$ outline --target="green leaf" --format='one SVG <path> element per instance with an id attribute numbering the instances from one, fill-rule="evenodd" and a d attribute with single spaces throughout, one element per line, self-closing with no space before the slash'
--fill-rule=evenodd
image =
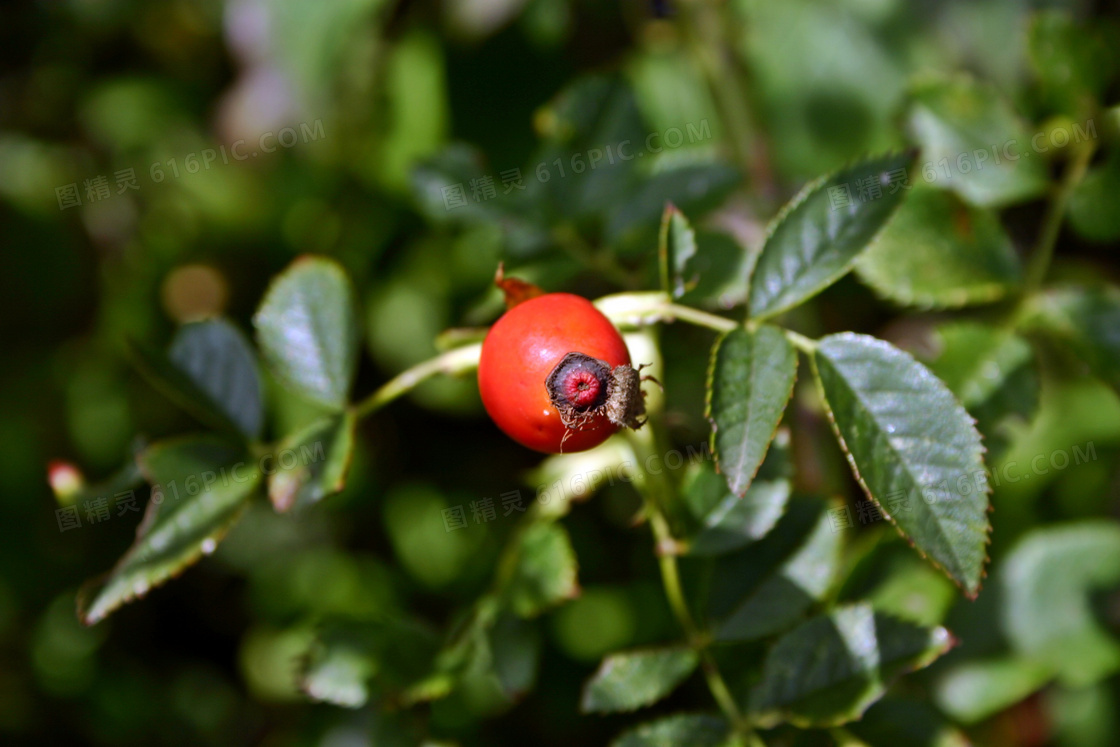
<path id="1" fill-rule="evenodd" d="M 452 144 L 414 167 L 411 174 L 413 195 L 420 213 L 436 224 L 455 223 L 497 225 L 501 228 L 509 249 L 516 257 L 530 254 L 547 246 L 550 240 L 546 220 L 538 204 L 544 187 L 531 171 L 521 170 L 521 183 L 525 189 L 504 185 L 501 175 L 487 169 L 479 152 L 465 144 Z M 481 185 L 488 176 L 492 181 L 496 194 L 485 199 L 481 188 L 477 194 L 471 185 Z"/>
<path id="2" fill-rule="evenodd" d="M 856 268 L 859 277 L 884 297 L 901 304 L 929 308 L 957 307 L 994 301 L 1008 294 L 1021 279 L 1021 267 L 1010 238 L 1001 226 L 997 215 L 992 211 L 967 205 L 952 193 L 925 187 L 915 189 L 874 243 L 857 261 Z"/>
<path id="3" fill-rule="evenodd" d="M 662 219 L 659 241 L 659 264 L 662 289 L 676 298 L 683 296 L 696 282 L 685 278 L 686 266 L 697 253 L 696 236 L 688 220 L 671 202 L 665 209 Z"/>
<path id="4" fill-rule="evenodd" d="M 931 370 L 945 383 L 977 421 L 977 427 L 984 436 L 990 459 L 994 461 L 1005 450 L 1014 434 L 1013 427 L 1025 427 L 1032 419 L 1039 403 L 1039 383 L 1031 347 L 1025 340 L 1010 331 L 972 322 L 957 322 L 938 327 L 941 349 L 940 355 L 930 363 Z"/>
<path id="5" fill-rule="evenodd" d="M 96 623 L 123 604 L 142 596 L 214 550 L 217 544 L 238 518 L 261 478 L 255 464 L 244 464 L 247 457 L 241 447 L 212 436 L 173 439 L 150 446 L 138 458 L 140 468 L 153 487 L 148 508 L 138 528 L 135 542 L 105 579 L 87 586 L 79 597 L 79 616 L 86 625 Z"/>
<path id="6" fill-rule="evenodd" d="M 1120 149 L 1114 148 L 1105 162 L 1090 169 L 1070 193 L 1067 211 L 1070 224 L 1078 234 L 1089 241 L 1104 243 L 1120 240 L 1120 210 L 1116 210 L 1116 195 L 1120 193 Z"/>
<path id="7" fill-rule="evenodd" d="M 430 672 L 439 648 L 439 637 L 425 626 L 408 620 L 389 619 L 382 621 L 329 620 L 322 625 L 302 666 L 299 679 L 300 689 L 312 699 L 350 708 L 360 708 L 381 693 L 400 693 Z"/>
<path id="8" fill-rule="evenodd" d="M 797 354 L 781 330 L 765 324 L 753 332 L 740 327 L 720 337 L 713 348 L 710 365 L 706 414 L 712 425 L 712 445 L 718 468 L 725 476 L 732 493 L 745 495 L 770 446 L 792 394 L 796 378 Z"/>
<path id="9" fill-rule="evenodd" d="M 641 185 L 635 170 L 638 152 L 644 150 L 648 128 L 643 121 L 628 83 L 620 75 L 590 75 L 578 78 L 565 88 L 537 114 L 536 120 L 545 138 L 544 145 L 531 162 L 535 165 L 526 171 L 526 178 L 542 184 L 556 214 L 577 220 L 606 215 L 615 207 L 632 196 Z M 595 168 L 586 167 L 577 174 L 573 156 L 590 160 L 593 149 L 602 154 L 608 144 L 613 146 L 613 158 L 601 158 Z M 655 216 L 664 208 L 664 197 L 655 207 Z M 619 152 L 619 144 L 627 145 Z"/>
<path id="10" fill-rule="evenodd" d="M 308 696 L 317 701 L 330 703 L 337 706 L 351 708 L 360 708 L 368 702 L 371 694 L 370 681 L 376 672 L 376 663 L 361 646 L 335 641 L 328 646 L 321 642 L 311 656 L 301 679 L 300 687 Z"/>
<path id="11" fill-rule="evenodd" d="M 1028 58 L 1039 83 L 1040 93 L 1051 106 L 1071 116 L 1087 116 L 1092 112 L 1097 100 L 1115 74 L 1119 60 L 1114 47 L 1102 32 L 1101 25 L 1080 26 L 1065 12 L 1054 10 L 1042 10 L 1032 18 L 1028 32 L 1027 43 Z"/>
<path id="12" fill-rule="evenodd" d="M 272 282 L 254 318 L 261 350 L 277 376 L 289 386 L 311 399 L 340 410 L 346 405 L 357 362 L 359 332 L 352 288 L 344 270 L 334 261 L 319 257 L 305 256 L 297 260 Z"/>
<path id="13" fill-rule="evenodd" d="M 791 495 L 791 485 L 787 479 L 756 480 L 742 497 L 728 491 L 726 481 L 706 465 L 702 465 L 687 476 L 683 491 L 684 499 L 695 517 L 702 523 L 688 545 L 688 554 L 700 556 L 722 554 L 737 550 L 765 536 L 776 524 L 782 515 Z"/>
<path id="14" fill-rule="evenodd" d="M 623 733 L 611 743 L 611 747 L 733 747 L 738 743 L 734 738 L 727 722 L 718 716 L 699 714 L 677 714 L 658 719 L 635 727 Z"/>
<path id="15" fill-rule="evenodd" d="M 787 721 L 802 728 L 834 726 L 858 719 L 867 708 L 881 697 L 890 681 L 904 672 L 925 667 L 952 647 L 954 639 L 944 627 L 923 628 L 874 612 L 868 604 L 857 604 L 836 609 L 807 621 L 781 638 L 765 658 L 761 682 L 751 689 L 750 709 L 758 724 L 766 728 Z"/>
<path id="16" fill-rule="evenodd" d="M 1081 360 L 1085 361 L 1097 377 L 1120 390 L 1120 289 L 1108 286 L 1097 288 L 1068 287 L 1054 290 L 1032 300 L 1033 310 L 1027 322 L 1065 343 Z"/>
<path id="17" fill-rule="evenodd" d="M 749 280 L 756 254 L 740 244 L 736 238 L 724 232 L 700 229 L 696 233 L 697 252 L 684 269 L 691 285 L 679 302 L 686 305 L 725 310 L 745 303 L 749 290 Z"/>
<path id="18" fill-rule="evenodd" d="M 838 438 L 860 485 L 909 542 L 960 585 L 969 597 L 975 597 L 980 587 L 990 526 L 987 515 L 989 486 L 982 459 L 983 448 L 971 418 L 941 381 L 911 356 L 879 339 L 845 332 L 821 339 L 813 359 L 818 382 Z"/>
<path id="19" fill-rule="evenodd" d="M 163 352 L 141 343 L 129 340 L 126 344 L 127 355 L 137 370 L 152 387 L 202 424 L 219 431 L 242 437 L 246 434 L 226 411 L 182 369 L 171 361 Z"/>
<path id="20" fill-rule="evenodd" d="M 698 665 L 699 659 L 695 651 L 685 646 L 614 653 L 606 657 L 595 674 L 584 686 L 581 699 L 581 710 L 585 713 L 605 713 L 635 710 L 650 705 L 666 696 L 687 678 Z"/>
<path id="21" fill-rule="evenodd" d="M 255 353 L 241 332 L 227 320 L 215 319 L 185 325 L 178 330 L 170 346 L 169 358 L 211 401 L 248 438 L 259 438 L 263 423 L 263 408 L 260 379 Z"/>
<path id="22" fill-rule="evenodd" d="M 755 640 L 783 631 L 796 622 L 824 597 L 835 577 L 840 561 L 841 535 L 831 527 L 826 504 L 818 498 L 796 498 L 790 501 L 786 514 L 766 537 L 734 554 L 720 557 L 713 571 L 708 605 L 714 639 L 721 641 L 742 641 Z"/>
<path id="23" fill-rule="evenodd" d="M 994 88 L 961 76 L 950 79 L 932 78 L 918 83 L 912 92 L 908 120 L 909 130 L 921 147 L 923 179 L 934 187 L 954 191 L 974 206 L 1000 207 L 1034 198 L 1046 192 L 1048 181 L 1044 158 L 1032 150 L 1030 131 Z"/>
<path id="24" fill-rule="evenodd" d="M 751 278 L 749 304 L 751 316 L 758 318 L 770 317 L 798 305 L 826 288 L 847 273 L 860 253 L 868 247 L 906 195 L 909 186 L 908 171 L 913 162 L 913 153 L 907 152 L 863 161 L 806 187 L 774 220 Z"/>
<path id="25" fill-rule="evenodd" d="M 660 215 L 666 203 L 672 203 L 691 214 L 700 215 L 717 206 L 742 180 L 736 169 L 717 159 L 692 157 L 688 162 L 680 163 L 675 159 L 661 159 L 662 166 L 647 173 L 643 172 L 628 198 L 608 207 L 605 237 L 609 243 L 623 242 L 638 235 Z"/>
<path id="26" fill-rule="evenodd" d="M 1032 361 L 1031 346 L 1020 337 L 1007 331 L 974 322 L 959 322 L 941 326 L 937 331 L 942 350 L 940 354 L 929 366 L 959 399 L 967 409 L 989 402 L 1018 370 Z"/>
<path id="27" fill-rule="evenodd" d="M 353 413 L 345 412 L 324 417 L 288 437 L 281 443 L 276 455 L 275 470 L 268 477 L 268 493 L 275 509 L 280 512 L 307 507 L 343 490 L 353 453 L 355 420 Z"/>
<path id="28" fill-rule="evenodd" d="M 937 681 L 934 691 L 934 700 L 938 707 L 957 721 L 966 725 L 979 722 L 1021 701 L 1047 683 L 1053 675 L 1048 666 L 1020 658 L 1005 657 L 980 661 L 972 661 L 955 667 Z"/>
<path id="29" fill-rule="evenodd" d="M 874 609 L 917 624 L 930 626 L 940 624 L 958 599 L 955 586 L 943 575 L 910 553 L 903 557 L 899 557 L 890 569 L 889 575 L 869 593 L 867 599 Z"/>
<path id="30" fill-rule="evenodd" d="M 530 691 L 536 679 L 540 659 L 541 637 L 536 623 L 524 620 L 510 614 L 502 614 L 487 631 L 493 670 L 506 697 L 514 702 Z"/>
<path id="31" fill-rule="evenodd" d="M 507 588 L 507 598 L 514 612 L 523 617 L 533 617 L 561 602 L 575 598 L 580 592 L 577 577 L 577 561 L 566 530 L 557 524 L 540 522 L 527 526 L 518 540 L 517 563 Z"/>
<path id="32" fill-rule="evenodd" d="M 847 730 L 868 745 L 905 745 L 909 747 L 969 747 L 970 743 L 966 736 L 929 705 L 922 701 L 887 697 L 874 705 L 859 720 L 847 726 Z"/>
<path id="33" fill-rule="evenodd" d="M 1045 664 L 1066 684 L 1078 687 L 1092 684 L 1120 670 L 1120 642 L 1104 629 L 1094 613 L 1091 596 L 1096 591 L 1110 591 L 1120 586 L 1120 526 L 1111 521 L 1093 520 L 1072 524 L 1037 529 L 1024 536 L 1004 560 L 999 575 L 1004 602 L 1002 617 L 1003 628 L 1014 649 L 1027 658 Z"/>

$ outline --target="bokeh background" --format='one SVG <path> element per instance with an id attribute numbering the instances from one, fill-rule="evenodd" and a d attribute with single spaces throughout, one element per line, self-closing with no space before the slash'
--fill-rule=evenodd
<path id="1" fill-rule="evenodd" d="M 652 286 L 657 218 L 667 197 L 717 222 L 730 237 L 717 282 L 700 300 L 713 308 L 734 303 L 744 248 L 756 247 L 767 219 L 803 182 L 858 156 L 907 144 L 899 119 L 909 83 L 918 73 L 971 71 L 1033 118 L 1047 114 L 1024 54 L 1028 17 L 1045 5 L 1103 24 L 1111 3 L 948 0 L 737 0 L 726 4 L 731 70 L 750 70 L 752 174 L 733 140 L 738 129 L 703 80 L 704 50 L 677 23 L 675 2 L 576 0 L 199 0 L 64 0 L 6 4 L 0 10 L 0 327 L 0 741 L 6 744 L 379 745 L 372 714 L 310 703 L 294 686 L 293 665 L 322 615 L 408 608 L 441 628 L 486 586 L 512 517 L 447 534 L 439 510 L 528 486 L 537 457 L 504 438 L 484 417 L 472 379 L 436 379 L 363 425 L 348 488 L 296 522 L 262 507 L 216 553 L 176 581 L 91 629 L 78 625 L 73 600 L 82 581 L 109 568 L 131 541 L 138 514 L 117 515 L 62 532 L 46 477 L 47 460 L 65 458 L 94 482 L 109 477 L 145 442 L 193 428 L 192 421 L 147 385 L 127 363 L 125 339 L 163 345 L 178 323 L 224 313 L 245 329 L 270 277 L 303 252 L 330 254 L 350 270 L 364 306 L 364 350 L 358 393 L 432 354 L 443 329 L 487 325 L 502 309 L 490 281 L 500 259 L 535 283 L 589 295 Z M 578 715 L 578 688 L 605 651 L 673 637 L 646 533 L 628 529 L 638 498 L 619 485 L 565 519 L 579 558 L 582 596 L 543 619 L 538 685 L 518 704 L 488 694 L 458 695 L 429 708 L 433 733 L 460 745 L 603 745 L 629 720 Z M 1035 522 L 1116 512 L 1120 402 L 1102 386 L 1083 380 L 1055 390 L 1017 450 L 1027 456 L 1094 442 L 1097 460 L 997 491 L 996 551 Z M 1114 679 L 1029 700 L 986 722 L 980 733 L 989 744 L 1107 745 L 1116 738 L 1116 683 Z M 689 125 L 710 135 L 650 158 L 594 204 L 572 204 L 551 158 Z M 703 443 L 702 390 L 706 333 L 666 331 L 668 422 L 678 444 Z M 823 296 L 814 325 L 827 332 L 836 324 L 905 341 L 922 337 L 922 319 L 894 325 L 897 311 L 848 279 Z M 1064 272 L 1117 277 L 1116 245 L 1069 233 L 1060 244 Z M 619 104 L 588 124 L 556 97 L 578 83 Z M 984 602 L 967 608 L 948 592 L 943 609 L 983 652 Z M 530 192 L 554 188 L 545 208 L 525 208 L 519 189 L 506 196 L 501 172 L 519 168 Z M 1036 204 L 1010 211 L 1008 227 L 1027 245 L 1038 213 Z M 847 486 L 844 467 L 831 452 L 820 460 L 817 479 Z M 497 196 L 476 200 L 469 180 L 491 175 Z M 275 429 L 300 418 L 299 408 L 278 401 Z M 443 187 L 463 184 L 466 206 L 448 209 Z M 685 692 L 675 706 L 707 703 L 701 687 Z M 574 122 L 595 132 L 577 143 L 563 129 Z M 552 172 L 552 188 L 540 185 L 538 164 Z"/>

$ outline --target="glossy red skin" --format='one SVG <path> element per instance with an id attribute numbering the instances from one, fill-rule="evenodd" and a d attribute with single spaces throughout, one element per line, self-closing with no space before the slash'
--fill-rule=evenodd
<path id="1" fill-rule="evenodd" d="M 602 416 L 590 427 L 571 432 L 561 448 L 566 431 L 558 412 L 551 404 L 545 381 L 552 369 L 569 352 L 580 352 L 608 363 L 612 367 L 631 364 L 629 352 L 622 337 L 613 324 L 586 299 L 572 294 L 551 293 L 525 301 L 508 311 L 493 325 L 483 343 L 478 373 L 480 393 L 486 410 L 497 425 L 509 436 L 526 447 L 545 453 L 576 452 L 593 448 L 617 431 L 618 427 Z"/>

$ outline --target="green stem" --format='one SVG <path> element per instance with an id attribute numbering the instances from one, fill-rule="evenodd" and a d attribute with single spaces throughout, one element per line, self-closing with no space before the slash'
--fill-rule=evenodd
<path id="1" fill-rule="evenodd" d="M 738 733 L 748 740 L 757 739 L 751 726 L 738 707 L 709 648 L 709 637 L 700 630 L 689 608 L 681 582 L 676 552 L 677 541 L 673 538 L 663 507 L 673 493 L 673 487 L 663 472 L 656 474 L 646 472 L 641 485 L 645 508 L 655 541 L 663 587 L 671 610 L 685 634 L 689 644 L 699 654 L 702 670 L 711 693 L 723 713 Z M 657 438 L 651 433 L 654 426 L 650 423 L 651 434 L 631 433 L 630 441 L 639 461 L 650 455 Z"/>
<path id="2" fill-rule="evenodd" d="M 723 332 L 729 332 L 740 326 L 738 322 L 690 307 L 670 303 L 666 306 L 667 320 L 671 321 L 676 319 Z"/>
<path id="3" fill-rule="evenodd" d="M 595 302 L 615 325 L 639 327 L 658 322 L 678 319 L 722 332 L 729 331 L 739 326 L 737 322 L 690 307 L 673 304 L 663 292 L 615 294 Z M 437 374 L 459 375 L 477 368 L 481 350 L 481 342 L 450 350 L 410 368 L 394 377 L 366 398 L 352 407 L 357 418 L 364 418 L 403 395 L 425 380 Z"/>
<path id="4" fill-rule="evenodd" d="M 459 375 L 477 368 L 481 350 L 481 343 L 477 343 L 448 351 L 404 371 L 386 383 L 365 399 L 355 405 L 353 411 L 358 418 L 364 418 L 389 403 L 406 393 L 425 380 L 437 374 Z"/>
<path id="5" fill-rule="evenodd" d="M 1073 190 L 1081 181 L 1087 170 L 1095 149 L 1095 143 L 1090 141 L 1075 154 L 1066 169 L 1061 182 L 1050 203 L 1044 218 L 1037 243 L 1029 261 L 1024 292 L 1024 297 L 1030 296 L 1040 288 L 1050 268 L 1060 230 L 1070 196 Z"/>
<path id="6" fill-rule="evenodd" d="M 738 25 L 726 10 L 727 4 L 710 0 L 688 0 L 681 5 L 682 27 L 694 57 L 700 65 L 723 122 L 728 131 L 732 146 L 744 172 L 764 198 L 771 199 L 774 194 L 773 176 L 766 147 L 748 94 L 753 88 L 749 69 L 734 47 Z"/>
<path id="7" fill-rule="evenodd" d="M 816 341 L 787 329 L 783 329 L 784 334 L 794 347 L 807 355 L 813 355 L 817 348 L 818 344 Z"/>
<path id="8" fill-rule="evenodd" d="M 722 332 L 728 332 L 741 325 L 736 321 L 687 306 L 674 304 L 667 293 L 660 291 L 611 294 L 596 300 L 594 305 L 617 326 L 628 328 L 639 328 L 656 323 L 679 320 Z"/>

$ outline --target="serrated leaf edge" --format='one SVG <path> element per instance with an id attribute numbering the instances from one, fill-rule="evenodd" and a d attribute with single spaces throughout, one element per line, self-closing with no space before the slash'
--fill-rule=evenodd
<path id="1" fill-rule="evenodd" d="M 875 497 L 867 485 L 840 431 L 831 406 L 825 393 L 817 365 L 816 354 L 810 360 L 817 388 L 832 430 L 856 480 L 869 500 L 879 507 L 881 513 L 891 524 L 899 534 L 921 557 L 943 573 L 961 590 L 968 599 L 973 600 L 979 595 L 991 560 L 990 553 L 985 551 L 976 588 L 970 591 L 940 563 L 932 558 L 915 543 L 902 529 L 887 509 Z M 983 454 L 987 451 L 983 444 L 983 436 L 976 428 L 976 421 L 944 383 L 930 371 L 931 376 L 941 384 L 965 414 L 973 433 L 977 436 L 980 444 L 977 455 L 983 465 Z M 990 518 L 986 519 L 984 532 L 985 544 L 990 546 L 992 526 Z M 891 345 L 879 338 L 848 332 L 829 336 L 864 336 L 883 344 Z M 892 345 L 890 347 L 906 356 L 916 363 L 926 368 L 909 353 Z M 992 489 L 989 481 L 984 495 L 991 496 Z M 988 499 L 987 515 L 993 511 L 993 506 Z"/>
<path id="2" fill-rule="evenodd" d="M 743 328 L 752 334 L 757 334 L 757 330 L 752 332 L 744 326 L 720 334 L 710 351 L 705 386 L 705 408 L 704 415 L 710 424 L 712 429 L 708 439 L 713 458 L 714 469 L 719 474 L 723 474 L 720 465 L 718 450 L 716 448 L 716 432 L 718 428 L 711 414 L 713 382 L 718 351 L 727 336 Z M 794 374 L 792 378 L 789 391 L 782 409 L 783 413 L 769 437 L 761 459 L 746 481 L 746 485 L 741 493 L 732 489 L 728 482 L 728 489 L 740 498 L 745 496 L 758 474 L 781 426 L 798 381 L 799 359 L 796 349 L 794 349 Z M 771 325 L 761 325 L 768 326 L 781 332 L 781 328 Z M 727 475 L 723 476 L 727 483 Z M 783 333 L 783 338 L 789 344 Z M 752 377 L 754 368 L 752 365 Z"/>

